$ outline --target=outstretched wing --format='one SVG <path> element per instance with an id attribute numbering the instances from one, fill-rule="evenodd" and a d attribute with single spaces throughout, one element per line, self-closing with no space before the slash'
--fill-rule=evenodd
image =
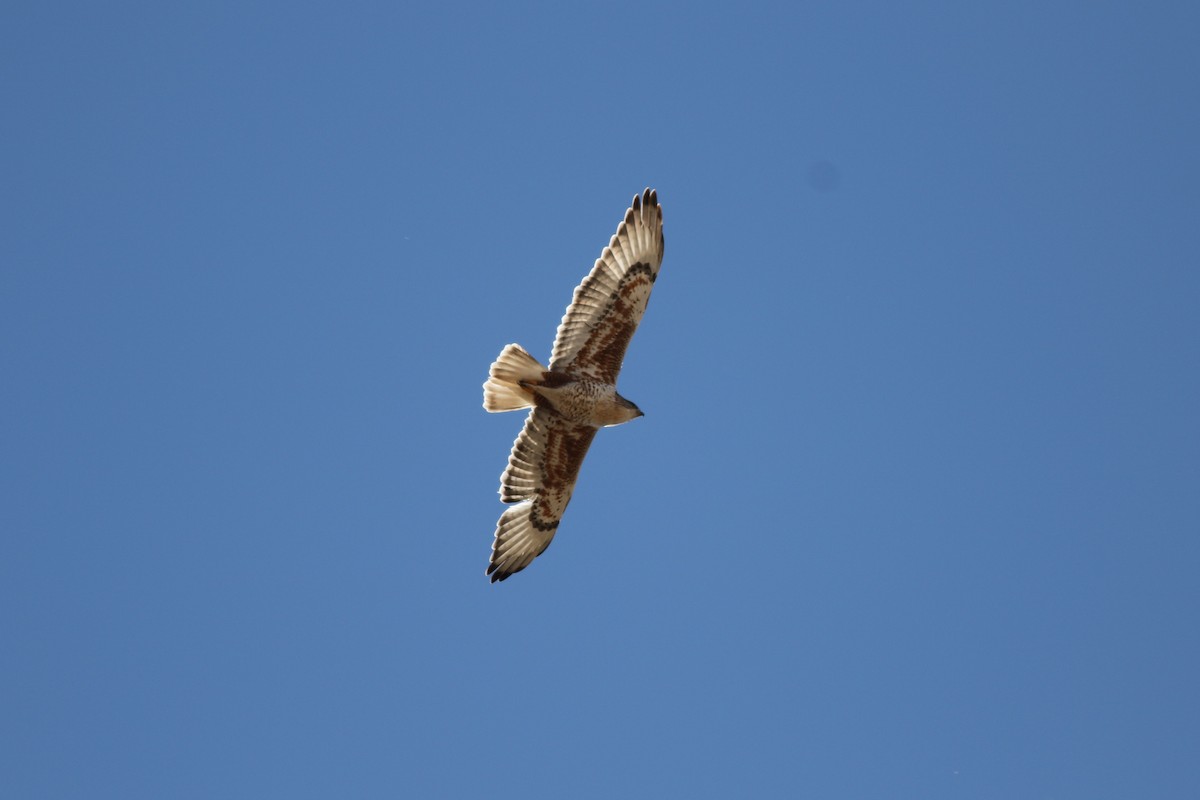
<path id="1" fill-rule="evenodd" d="M 503 512 L 498 523 L 487 573 L 493 582 L 503 580 L 526 567 L 549 546 L 571 497 L 581 464 L 596 433 L 596 428 L 577 425 L 546 409 L 535 408 L 530 414 L 512 449 L 508 466 L 502 476 L 500 494 L 503 502 L 517 504 Z"/>
<path id="2" fill-rule="evenodd" d="M 628 344 L 644 313 L 663 258 L 664 248 L 662 211 L 654 191 L 647 188 L 641 196 L 636 196 L 614 235 L 589 274 L 577 288 L 558 329 L 549 368 L 588 376 L 609 384 L 615 384 Z"/>

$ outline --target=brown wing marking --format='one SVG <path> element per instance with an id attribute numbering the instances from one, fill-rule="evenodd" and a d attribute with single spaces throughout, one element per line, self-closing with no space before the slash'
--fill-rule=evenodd
<path id="1" fill-rule="evenodd" d="M 636 196 L 614 235 L 589 274 L 578 287 L 559 327 L 552 352 L 550 369 L 581 373 L 614 383 L 627 345 L 643 314 L 663 257 L 662 208 L 658 205 L 656 193 L 648 189 L 640 196 Z M 598 343 L 594 341 L 598 336 L 605 341 Z"/>
<path id="2" fill-rule="evenodd" d="M 639 324 L 644 313 L 655 278 L 648 265 L 639 263 L 631 268 L 609 300 L 607 310 L 594 327 L 590 336 L 571 360 L 568 368 L 574 373 L 586 375 L 609 384 L 615 384 L 629 343 Z"/>
<path id="3" fill-rule="evenodd" d="M 501 478 L 500 496 L 503 502 L 517 504 L 503 512 L 498 523 L 487 573 L 493 582 L 503 580 L 526 567 L 549 546 L 571 497 L 582 462 L 595 435 L 596 429 L 571 423 L 551 411 L 540 408 L 531 412 L 512 449 L 508 466 Z"/>

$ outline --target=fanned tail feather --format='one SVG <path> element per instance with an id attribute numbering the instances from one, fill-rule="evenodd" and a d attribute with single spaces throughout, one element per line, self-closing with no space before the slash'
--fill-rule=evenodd
<path id="1" fill-rule="evenodd" d="M 534 402 L 533 392 L 520 385 L 522 381 L 532 382 L 541 380 L 545 369 L 540 363 L 519 345 L 510 343 L 502 351 L 489 370 L 489 377 L 483 386 L 484 394 L 483 407 L 489 412 L 504 412 L 532 406 Z"/>

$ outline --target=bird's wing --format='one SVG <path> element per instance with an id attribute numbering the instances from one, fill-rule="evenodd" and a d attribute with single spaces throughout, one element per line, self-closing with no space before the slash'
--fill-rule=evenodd
<path id="1" fill-rule="evenodd" d="M 530 413 L 523 429 L 514 443 L 507 467 L 501 478 L 500 496 L 503 502 L 517 504 L 503 512 L 498 523 L 487 573 L 493 582 L 503 580 L 526 567 L 549 546 L 571 497 L 582 462 L 595 435 L 596 428 L 577 425 L 546 409 L 537 408 Z"/>
<path id="2" fill-rule="evenodd" d="M 663 258 L 664 248 L 662 211 L 654 191 L 647 188 L 641 196 L 635 196 L 616 232 L 589 274 L 577 288 L 558 329 L 552 352 L 550 368 L 587 376 L 615 385 L 628 344 L 644 313 Z"/>

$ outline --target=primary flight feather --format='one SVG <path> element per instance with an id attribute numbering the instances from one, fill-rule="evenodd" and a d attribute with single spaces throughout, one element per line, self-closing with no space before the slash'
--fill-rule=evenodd
<path id="1" fill-rule="evenodd" d="M 644 313 L 664 255 L 663 216 L 655 191 L 648 189 L 634 199 L 622 222 L 590 272 L 579 285 L 557 331 L 548 369 L 517 344 L 507 344 L 491 367 L 484 388 L 484 407 L 489 413 L 532 408 L 514 445 L 499 490 L 503 502 L 515 504 L 502 514 L 497 525 L 487 575 L 496 583 L 525 568 L 550 545 L 572 494 L 581 464 L 598 428 L 624 423 L 643 414 L 636 406 L 616 392 L 616 383 L 627 347 Z"/>

